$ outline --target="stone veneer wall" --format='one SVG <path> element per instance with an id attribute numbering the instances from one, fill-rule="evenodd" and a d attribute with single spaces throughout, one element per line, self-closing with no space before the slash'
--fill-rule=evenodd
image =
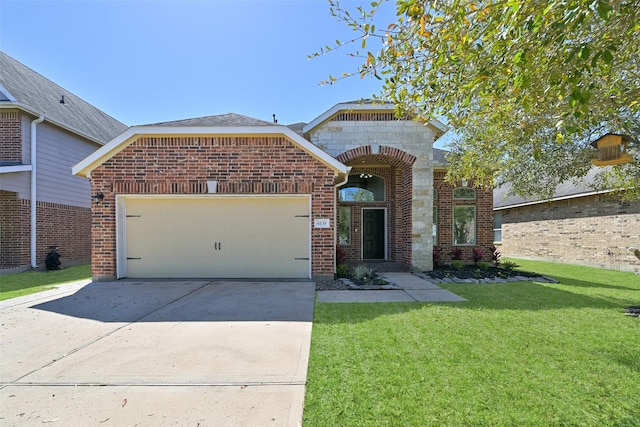
<path id="1" fill-rule="evenodd" d="M 117 194 L 207 194 L 206 180 L 218 180 L 218 194 L 310 194 L 312 218 L 334 218 L 335 172 L 285 138 L 269 136 L 208 137 L 141 137 L 91 172 L 92 193 L 103 192 L 105 197 L 101 203 L 93 205 L 92 240 L 92 274 L 95 280 L 113 279 L 116 274 L 116 223 L 115 199 Z M 332 276 L 335 272 L 334 249 L 334 225 L 333 220 L 331 228 L 313 228 L 311 238 L 312 276 Z"/>
<path id="2" fill-rule="evenodd" d="M 371 154 L 377 154 L 380 147 L 386 146 L 401 150 L 415 157 L 412 169 L 411 185 L 412 189 L 411 210 L 411 217 L 403 220 L 411 220 L 411 234 L 412 250 L 411 259 L 412 269 L 423 271 L 432 270 L 432 251 L 433 241 L 432 237 L 433 177 L 433 153 L 434 131 L 423 123 L 410 120 L 397 120 L 391 112 L 365 111 L 339 113 L 332 119 L 317 127 L 307 136 L 312 143 L 336 158 L 342 153 L 365 146 L 371 146 Z"/>
<path id="3" fill-rule="evenodd" d="M 502 242 L 499 249 L 505 256 L 509 256 L 578 264 L 640 272 L 640 261 L 627 248 L 632 247 L 640 248 L 640 202 L 622 202 L 606 195 L 592 195 L 590 196 L 550 202 L 497 211 L 502 213 Z"/>

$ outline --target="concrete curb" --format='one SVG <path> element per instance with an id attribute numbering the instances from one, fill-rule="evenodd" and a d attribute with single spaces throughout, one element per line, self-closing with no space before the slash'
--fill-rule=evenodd
<path id="1" fill-rule="evenodd" d="M 7 308 L 38 301 L 65 294 L 72 293 L 93 282 L 91 279 L 83 279 L 85 280 L 76 281 L 57 285 L 52 289 L 36 293 L 1 301 L 0 302 L 0 310 Z"/>

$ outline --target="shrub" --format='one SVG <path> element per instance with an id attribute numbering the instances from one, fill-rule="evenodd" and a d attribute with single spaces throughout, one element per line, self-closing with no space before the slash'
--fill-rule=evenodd
<path id="1" fill-rule="evenodd" d="M 483 258 L 483 252 L 481 248 L 475 247 L 472 251 L 472 255 L 474 263 L 475 264 L 477 265 L 479 261 L 481 261 Z"/>
<path id="2" fill-rule="evenodd" d="M 492 261 L 495 267 L 498 267 L 501 262 L 500 258 L 502 254 L 501 254 L 498 249 L 495 245 L 491 245 L 490 249 L 492 253 L 491 261 Z"/>
<path id="3" fill-rule="evenodd" d="M 433 266 L 435 267 L 439 265 L 440 265 L 440 261 L 442 253 L 442 249 L 438 246 L 433 246 L 432 254 L 433 258 Z"/>
<path id="4" fill-rule="evenodd" d="M 478 268 L 483 271 L 485 271 L 489 269 L 490 265 L 490 263 L 485 261 L 478 261 L 477 264 Z"/>
<path id="5" fill-rule="evenodd" d="M 455 259 L 453 260 L 452 260 L 451 264 L 454 269 L 459 270 L 463 268 L 464 268 L 465 262 L 459 259 Z"/>
<path id="6" fill-rule="evenodd" d="M 519 267 L 515 262 L 509 261 L 505 261 L 507 262 L 502 263 L 502 267 L 506 270 L 508 271 L 512 271 L 515 268 Z"/>
<path id="7" fill-rule="evenodd" d="M 372 283 L 376 276 L 375 270 L 364 265 L 357 265 L 353 270 L 353 278 L 357 281 L 364 283 Z"/>
<path id="8" fill-rule="evenodd" d="M 336 273 L 338 277 L 347 277 L 349 273 L 349 268 L 348 264 L 344 263 L 342 263 L 337 265 Z"/>
<path id="9" fill-rule="evenodd" d="M 460 248 L 453 248 L 450 253 L 451 257 L 452 255 L 452 260 L 461 260 L 462 258 L 462 249 Z"/>

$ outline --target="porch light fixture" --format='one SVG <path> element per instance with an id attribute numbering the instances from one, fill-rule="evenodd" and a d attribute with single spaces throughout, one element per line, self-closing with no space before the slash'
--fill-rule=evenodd
<path id="1" fill-rule="evenodd" d="M 92 196 L 92 201 L 93 199 L 96 203 L 100 203 L 104 198 L 104 193 L 100 192 L 99 192 Z"/>
<path id="2" fill-rule="evenodd" d="M 466 187 L 468 186 L 468 182 L 467 179 L 463 178 L 461 181 L 462 187 Z"/>
<path id="3" fill-rule="evenodd" d="M 361 179 L 369 179 L 373 177 L 373 175 L 371 174 L 365 173 L 361 173 L 360 176 Z"/>

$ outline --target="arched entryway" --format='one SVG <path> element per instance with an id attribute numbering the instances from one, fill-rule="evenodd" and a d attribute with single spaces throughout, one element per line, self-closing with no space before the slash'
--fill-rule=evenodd
<path id="1" fill-rule="evenodd" d="M 386 146 L 368 146 L 356 147 L 337 156 L 337 160 L 352 167 L 347 183 L 338 189 L 338 244 L 346 255 L 348 261 L 352 263 L 376 263 L 383 268 L 385 264 L 403 267 L 410 270 L 412 254 L 412 166 L 417 158 L 401 150 Z"/>

